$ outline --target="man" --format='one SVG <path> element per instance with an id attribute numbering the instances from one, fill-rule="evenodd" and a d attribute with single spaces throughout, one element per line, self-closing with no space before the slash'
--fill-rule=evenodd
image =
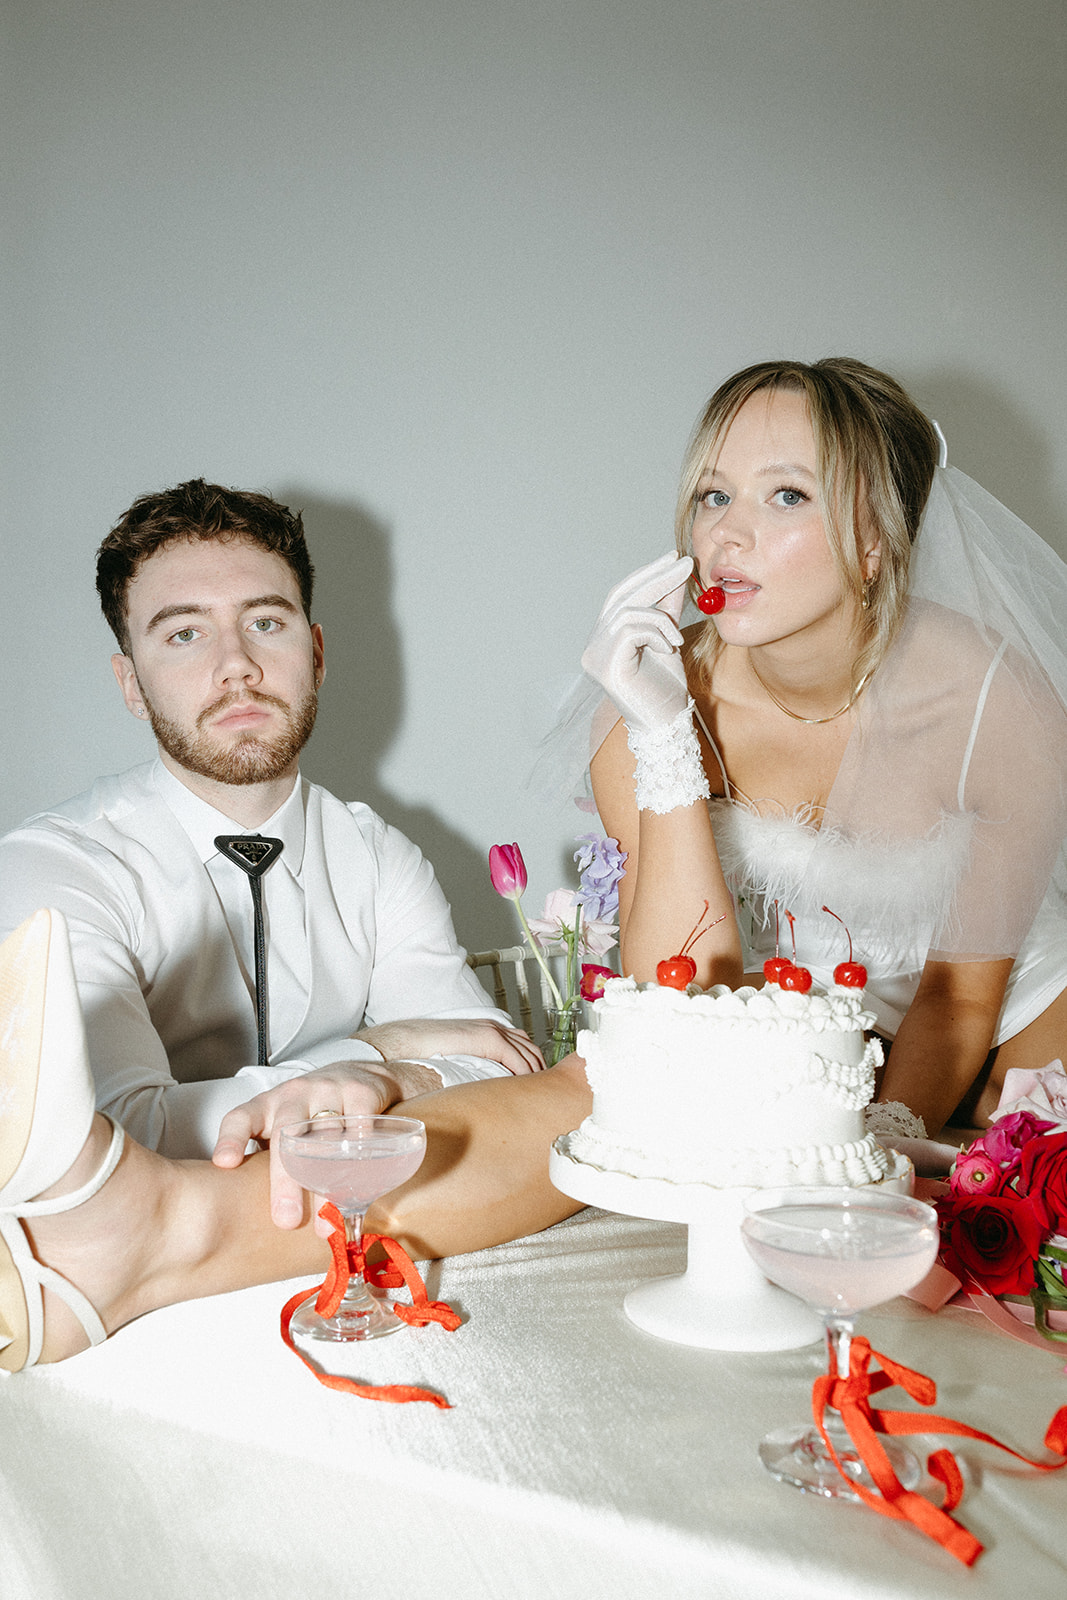
<path id="1" fill-rule="evenodd" d="M 250 1141 L 269 1141 L 275 1128 L 325 1110 L 375 1113 L 443 1086 L 540 1070 L 544 1063 L 528 1038 L 492 1007 L 465 962 L 432 870 L 412 844 L 362 805 L 345 803 L 299 777 L 298 757 L 312 730 L 325 665 L 322 631 L 310 618 L 313 573 L 299 517 L 268 497 L 191 481 L 134 502 L 98 552 L 97 588 L 120 649 L 111 662 L 127 708 L 153 728 L 159 756 L 28 822 L 0 842 L 0 931 L 6 933 L 41 905 L 62 909 L 68 921 L 100 1109 L 109 1112 L 142 1144 L 172 1157 L 210 1155 L 218 1167 L 239 1166 Z M 280 1227 L 295 1227 L 303 1214 L 302 1194 L 271 1151 L 271 1214 Z M 260 894 L 266 961 L 257 983 L 255 893 Z M 264 851 L 271 859 L 260 878 L 245 872 Z"/>

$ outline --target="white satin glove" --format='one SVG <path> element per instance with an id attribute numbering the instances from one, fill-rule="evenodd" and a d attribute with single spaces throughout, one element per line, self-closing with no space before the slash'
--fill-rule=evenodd
<path id="1" fill-rule="evenodd" d="M 682 635 L 678 625 L 684 604 L 686 585 L 693 569 L 693 559 L 671 553 L 629 575 L 609 592 L 581 660 L 586 674 L 601 684 L 632 732 L 639 734 L 667 728 L 688 708 L 689 697 L 681 653 Z"/>

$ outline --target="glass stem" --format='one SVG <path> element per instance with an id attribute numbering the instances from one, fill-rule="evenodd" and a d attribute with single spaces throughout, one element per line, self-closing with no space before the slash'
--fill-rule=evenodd
<path id="1" fill-rule="evenodd" d="M 365 1212 L 359 1211 L 353 1213 L 343 1212 L 347 1245 L 359 1244 L 362 1237 Z M 366 1291 L 365 1279 L 361 1271 L 350 1268 L 349 1281 L 342 1299 L 342 1305 L 347 1301 L 361 1300 Z M 351 1262 L 351 1253 L 348 1260 Z"/>
<path id="2" fill-rule="evenodd" d="M 853 1332 L 853 1325 L 851 1319 L 831 1315 L 826 1317 L 826 1329 L 827 1347 L 830 1367 L 839 1379 L 847 1379 L 849 1375 L 850 1348 Z"/>
<path id="3" fill-rule="evenodd" d="M 850 1319 L 831 1316 L 825 1318 L 827 1350 L 830 1370 L 840 1379 L 847 1379 L 849 1373 L 850 1347 L 854 1329 Z M 848 1440 L 847 1431 L 836 1407 L 826 1406 L 826 1427 L 835 1439 Z"/>

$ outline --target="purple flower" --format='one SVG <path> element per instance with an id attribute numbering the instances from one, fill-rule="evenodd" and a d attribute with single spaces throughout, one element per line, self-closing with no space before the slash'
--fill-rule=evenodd
<path id="1" fill-rule="evenodd" d="M 577 842 L 581 848 L 574 853 L 580 876 L 577 900 L 583 905 L 590 920 L 608 922 L 616 915 L 618 907 L 618 883 L 624 872 L 626 854 L 619 849 L 617 840 L 603 838 L 594 834 L 579 836 Z"/>
<path id="2" fill-rule="evenodd" d="M 520 848 L 516 842 L 510 845 L 494 845 L 489 852 L 490 876 L 494 890 L 503 897 L 514 898 L 525 891 L 527 884 L 527 872 Z"/>

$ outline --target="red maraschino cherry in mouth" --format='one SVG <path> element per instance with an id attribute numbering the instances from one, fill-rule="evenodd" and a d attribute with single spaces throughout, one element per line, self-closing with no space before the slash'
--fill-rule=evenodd
<path id="1" fill-rule="evenodd" d="M 704 614 L 709 616 L 717 614 L 725 608 L 726 602 L 726 593 L 722 587 L 714 585 L 703 589 L 696 602 L 698 609 Z M 696 581 L 700 583 L 699 577 Z"/>
<path id="2" fill-rule="evenodd" d="M 679 953 L 657 963 L 657 980 L 660 986 L 671 987 L 683 991 L 696 979 L 696 964 L 688 952 L 697 940 L 725 918 L 726 912 L 705 927 L 701 926 L 709 910 L 709 902 L 705 900 L 702 913 Z"/>
<path id="3" fill-rule="evenodd" d="M 834 970 L 834 980 L 839 986 L 862 988 L 866 986 L 868 975 L 867 970 L 863 964 L 853 960 L 853 951 L 850 931 L 842 919 L 827 906 L 823 905 L 821 909 L 839 921 L 845 929 L 849 943 L 849 956 L 847 962 L 840 963 Z"/>

